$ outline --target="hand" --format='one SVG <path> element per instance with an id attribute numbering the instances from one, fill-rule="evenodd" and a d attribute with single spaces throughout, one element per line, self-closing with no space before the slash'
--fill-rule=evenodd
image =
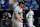
<path id="1" fill-rule="evenodd" d="M 26 17 L 26 20 L 28 20 L 28 17 Z"/>
<path id="2" fill-rule="evenodd" d="M 35 21 L 35 19 L 32 20 Z"/>
<path id="3" fill-rule="evenodd" d="M 20 20 L 20 22 L 23 22 L 23 20 Z"/>
<path id="4" fill-rule="evenodd" d="M 25 11 L 22 12 L 25 13 Z"/>
<path id="5" fill-rule="evenodd" d="M 20 18 L 23 19 L 22 15 Z"/>

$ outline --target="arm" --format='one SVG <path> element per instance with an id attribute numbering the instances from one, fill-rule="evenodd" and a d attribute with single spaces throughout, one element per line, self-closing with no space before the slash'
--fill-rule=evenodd
<path id="1" fill-rule="evenodd" d="M 23 20 L 20 20 L 18 17 L 18 13 L 15 14 L 15 15 L 17 19 L 21 22 L 23 22 Z"/>
<path id="2" fill-rule="evenodd" d="M 26 15 L 26 20 L 28 20 L 28 12 Z"/>
<path id="3" fill-rule="evenodd" d="M 8 17 L 10 18 L 7 18 L 11 20 L 11 15 L 12 14 L 8 13 Z"/>
<path id="4" fill-rule="evenodd" d="M 34 15 L 34 11 L 33 14 L 33 21 L 35 21 Z"/>
<path id="5" fill-rule="evenodd" d="M 20 18 L 23 19 L 23 16 L 21 14 Z"/>
<path id="6" fill-rule="evenodd" d="M 19 16 L 18 18 L 18 13 L 19 11 L 17 6 L 14 10 L 16 19 L 17 19 L 21 22 L 23 22 L 23 20 L 20 20 Z"/>
<path id="7" fill-rule="evenodd" d="M 11 14 L 9 12 L 8 14 L 9 18 L 11 18 Z"/>
<path id="8" fill-rule="evenodd" d="M 33 21 L 35 21 L 34 16 L 33 14 Z"/>

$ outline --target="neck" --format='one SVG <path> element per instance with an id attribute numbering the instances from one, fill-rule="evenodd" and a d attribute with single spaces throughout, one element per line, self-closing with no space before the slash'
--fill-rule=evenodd
<path id="1" fill-rule="evenodd" d="M 14 2 L 16 2 L 15 0 Z"/>
<path id="2" fill-rule="evenodd" d="M 20 8 L 22 7 L 20 6 L 19 6 Z"/>
<path id="3" fill-rule="evenodd" d="M 31 10 L 30 9 L 30 11 L 31 11 Z"/>

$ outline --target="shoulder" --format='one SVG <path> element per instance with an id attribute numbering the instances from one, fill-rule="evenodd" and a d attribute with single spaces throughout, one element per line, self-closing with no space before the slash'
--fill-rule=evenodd
<path id="1" fill-rule="evenodd" d="M 33 10 L 32 12 L 34 12 Z"/>
<path id="2" fill-rule="evenodd" d="M 34 11 L 30 11 L 27 13 L 32 13 L 30 14 L 34 13 Z"/>
<path id="3" fill-rule="evenodd" d="M 10 14 L 9 12 L 8 14 Z"/>
<path id="4" fill-rule="evenodd" d="M 20 7 L 18 6 L 14 9 L 18 9 Z"/>
<path id="5" fill-rule="evenodd" d="M 31 11 L 32 14 L 34 14 L 34 11 Z"/>
<path id="6" fill-rule="evenodd" d="M 9 12 L 8 15 L 11 15 Z"/>
<path id="7" fill-rule="evenodd" d="M 8 14 L 10 14 L 9 12 Z"/>
<path id="8" fill-rule="evenodd" d="M 18 5 L 14 10 L 14 11 L 18 11 L 20 9 Z"/>

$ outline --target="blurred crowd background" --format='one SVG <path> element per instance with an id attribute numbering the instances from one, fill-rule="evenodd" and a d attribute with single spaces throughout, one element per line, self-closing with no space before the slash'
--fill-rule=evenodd
<path id="1" fill-rule="evenodd" d="M 25 10 L 29 10 L 27 9 L 32 8 L 34 10 L 40 9 L 40 0 L 0 0 L 0 8 L 3 9 L 14 9 L 17 5 L 18 7 L 19 2 L 24 2 L 24 6 L 23 9 Z M 1 3 L 1 1 L 2 1 L 2 2 Z"/>

